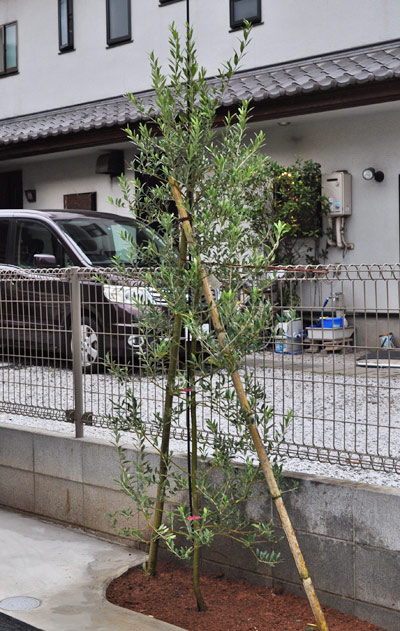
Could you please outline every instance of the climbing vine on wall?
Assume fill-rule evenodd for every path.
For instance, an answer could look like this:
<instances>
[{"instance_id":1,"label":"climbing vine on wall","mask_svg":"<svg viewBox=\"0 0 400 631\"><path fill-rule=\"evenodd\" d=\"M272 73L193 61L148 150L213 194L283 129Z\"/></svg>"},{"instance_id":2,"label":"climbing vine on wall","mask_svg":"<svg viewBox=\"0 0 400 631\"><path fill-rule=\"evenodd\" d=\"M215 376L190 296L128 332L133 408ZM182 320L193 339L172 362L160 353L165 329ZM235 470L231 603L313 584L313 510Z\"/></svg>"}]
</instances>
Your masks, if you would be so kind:
<instances>
[{"instance_id":1,"label":"climbing vine on wall","mask_svg":"<svg viewBox=\"0 0 400 631\"><path fill-rule=\"evenodd\" d=\"M254 207L253 226L256 231L260 230L267 220L275 222L280 220L287 224L290 228L281 239L276 258L276 263L284 265L303 263L315 264L326 258L326 247L324 242L323 217L327 210L327 201L321 193L321 168L319 163L298 157L293 165L283 166L276 162L271 163L272 178L263 188L262 195L263 201Z\"/></svg>"}]
</instances>

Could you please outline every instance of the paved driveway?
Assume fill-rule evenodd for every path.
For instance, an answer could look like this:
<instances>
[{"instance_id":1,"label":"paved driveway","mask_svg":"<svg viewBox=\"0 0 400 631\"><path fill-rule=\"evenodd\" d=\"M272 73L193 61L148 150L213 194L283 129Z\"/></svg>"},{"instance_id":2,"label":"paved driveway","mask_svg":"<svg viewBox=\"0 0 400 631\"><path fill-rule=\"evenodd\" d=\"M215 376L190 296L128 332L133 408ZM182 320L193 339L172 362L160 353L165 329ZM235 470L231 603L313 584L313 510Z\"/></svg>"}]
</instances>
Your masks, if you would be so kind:
<instances>
[{"instance_id":1,"label":"paved driveway","mask_svg":"<svg viewBox=\"0 0 400 631\"><path fill-rule=\"evenodd\" d=\"M137 612L122 608L109 603L104 596L105 586L112 577L120 575L130 567L142 564L145 559L144 552L102 540L73 529L45 522L30 516L16 513L0 508L0 567L8 570L0 573L0 600L18 596L36 598L41 604L33 609L15 612L18 621L6 615L0 618L0 631L183 631L177 627Z\"/></svg>"}]
</instances>

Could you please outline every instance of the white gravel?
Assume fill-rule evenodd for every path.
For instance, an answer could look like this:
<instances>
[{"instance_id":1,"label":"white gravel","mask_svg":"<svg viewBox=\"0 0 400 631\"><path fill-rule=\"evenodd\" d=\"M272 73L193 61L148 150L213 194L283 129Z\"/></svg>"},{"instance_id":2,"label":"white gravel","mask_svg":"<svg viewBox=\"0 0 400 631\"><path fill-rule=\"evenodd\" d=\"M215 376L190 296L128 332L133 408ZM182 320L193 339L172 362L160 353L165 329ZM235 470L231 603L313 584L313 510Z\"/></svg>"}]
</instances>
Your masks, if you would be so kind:
<instances>
[{"instance_id":1,"label":"white gravel","mask_svg":"<svg viewBox=\"0 0 400 631\"><path fill-rule=\"evenodd\" d=\"M276 425L289 410L294 414L285 438L291 454L303 457L287 457L284 464L286 470L375 485L400 488L399 474L379 470L383 461L387 470L394 462L400 470L400 370L357 367L354 354L328 355L282 355L266 352L248 360L248 366L264 389L267 402L273 407ZM74 435L74 425L63 421L66 411L74 408L72 375L71 371L47 366L20 366L0 364L0 422L8 423ZM85 426L85 436L112 440L112 434L104 417L112 411L112 403L125 391L110 374L85 376L85 411L93 414L95 422L103 426ZM130 384L136 397L140 401L142 414L149 423L154 422L154 413L161 413L163 407L161 380L156 384L135 374ZM185 443L175 439L173 445L175 452L184 451ZM321 462L304 459L308 453L315 456L318 451ZM232 431L223 418L220 422L221 431ZM205 407L200 418L203 422L210 413ZM176 428L176 438L183 436L183 429ZM184 414L179 422L184 424Z\"/></svg>"}]
</instances>

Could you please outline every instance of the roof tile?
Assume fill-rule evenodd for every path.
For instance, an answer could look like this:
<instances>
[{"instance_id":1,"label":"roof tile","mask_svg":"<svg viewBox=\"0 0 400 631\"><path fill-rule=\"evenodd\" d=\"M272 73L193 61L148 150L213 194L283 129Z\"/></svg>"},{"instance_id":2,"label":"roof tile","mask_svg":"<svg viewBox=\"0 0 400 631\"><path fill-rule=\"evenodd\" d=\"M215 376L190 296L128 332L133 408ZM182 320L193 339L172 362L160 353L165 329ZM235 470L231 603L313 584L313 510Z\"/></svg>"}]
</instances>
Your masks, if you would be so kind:
<instances>
[{"instance_id":1,"label":"roof tile","mask_svg":"<svg viewBox=\"0 0 400 631\"><path fill-rule=\"evenodd\" d=\"M355 75L355 79L357 83L364 83L368 81L371 81L373 77L373 74L370 73L365 70L362 70Z\"/></svg>"},{"instance_id":2,"label":"roof tile","mask_svg":"<svg viewBox=\"0 0 400 631\"><path fill-rule=\"evenodd\" d=\"M221 97L221 104L225 106L234 105L244 98L258 100L276 99L286 95L294 95L306 92L329 90L338 86L344 89L351 84L378 81L400 77L400 39L394 42L375 45L291 62L268 66L239 73L233 77L226 91ZM143 115L128 98L121 96L81 105L75 105L46 112L0 120L0 144L16 143L37 138L101 128L107 126L121 126L142 119ZM136 96L140 99L146 110L150 109L154 110L154 93L150 91ZM209 84L218 91L218 79L212 79Z\"/></svg>"}]
</instances>

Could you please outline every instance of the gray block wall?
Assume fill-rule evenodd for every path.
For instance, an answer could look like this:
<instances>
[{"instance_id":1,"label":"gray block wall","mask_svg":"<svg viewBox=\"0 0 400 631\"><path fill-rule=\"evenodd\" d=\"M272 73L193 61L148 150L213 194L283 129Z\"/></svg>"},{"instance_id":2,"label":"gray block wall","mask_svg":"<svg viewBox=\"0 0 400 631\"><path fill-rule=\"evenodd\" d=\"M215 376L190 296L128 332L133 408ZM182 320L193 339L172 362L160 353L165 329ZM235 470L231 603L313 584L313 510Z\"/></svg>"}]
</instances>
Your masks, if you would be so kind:
<instances>
[{"instance_id":1,"label":"gray block wall","mask_svg":"<svg viewBox=\"0 0 400 631\"><path fill-rule=\"evenodd\" d=\"M299 491L285 495L285 501L312 577L322 603L376 624L390 631L400 630L400 491L297 474L287 474L299 482ZM87 438L77 439L64 435L0 424L0 504L96 532L103 536L116 534L107 514L129 506L129 499L120 492L114 479L119 477L118 459L114 448L106 442ZM303 596L294 564L284 538L276 545L286 561L272 570L263 566L255 567L253 557L242 548L222 539L204 552L204 569L223 571L227 576L238 577L267 586L280 585ZM278 536L283 535L269 499L249 502L246 509L253 518L274 519ZM136 458L135 449L128 451L129 458ZM135 525L139 526L139 517L135 517Z\"/></svg>"},{"instance_id":2,"label":"gray block wall","mask_svg":"<svg viewBox=\"0 0 400 631\"><path fill-rule=\"evenodd\" d=\"M322 603L392 631L400 631L400 530L398 526L400 518L400 490L389 489L326 479L310 475L286 474L299 482L298 492L285 494L285 502L312 578ZM232 545L222 541L206 552L204 567L211 571L223 570L226 575L270 586L282 585L291 591L303 595L297 572L276 513L270 503L265 508L275 524L277 536L283 538L275 547L286 561L272 569L254 566L253 559L241 548L232 549ZM252 507L251 514L256 520L259 512Z\"/></svg>"}]
</instances>

